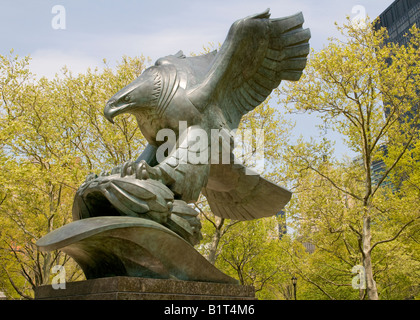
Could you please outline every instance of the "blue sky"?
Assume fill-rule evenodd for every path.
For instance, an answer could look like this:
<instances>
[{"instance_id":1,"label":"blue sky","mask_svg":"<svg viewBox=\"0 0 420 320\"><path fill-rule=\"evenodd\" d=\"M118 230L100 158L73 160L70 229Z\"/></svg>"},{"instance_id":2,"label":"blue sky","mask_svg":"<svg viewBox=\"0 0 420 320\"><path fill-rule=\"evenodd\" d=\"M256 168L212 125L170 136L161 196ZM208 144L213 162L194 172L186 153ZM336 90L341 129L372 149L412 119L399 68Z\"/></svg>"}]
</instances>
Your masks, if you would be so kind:
<instances>
[{"instance_id":1,"label":"blue sky","mask_svg":"<svg viewBox=\"0 0 420 320\"><path fill-rule=\"evenodd\" d=\"M13 48L15 53L21 56L31 55L31 71L39 75L52 76L65 65L75 73L84 71L89 67L101 66L104 58L112 65L124 55L135 56L143 54L154 60L182 49L187 56L192 52L201 52L203 46L211 42L222 43L231 24L237 19L269 9L273 18L286 16L302 11L305 18L304 26L311 29L311 47L318 50L328 43L328 37L338 36L333 22L342 23L347 15L353 18L364 13L374 19L394 1L392 0L337 0L269 0L265 1L245 0L216 0L210 1L174 0L124 0L120 1L100 0L51 0L0 0L0 54L5 55ZM293 118L298 122L296 132L307 136L314 135L315 117L306 115ZM51 24L55 15L51 10L56 4L65 7L66 29L54 29ZM345 153L339 137L330 137L337 140L337 147L339 154Z\"/></svg>"}]
</instances>

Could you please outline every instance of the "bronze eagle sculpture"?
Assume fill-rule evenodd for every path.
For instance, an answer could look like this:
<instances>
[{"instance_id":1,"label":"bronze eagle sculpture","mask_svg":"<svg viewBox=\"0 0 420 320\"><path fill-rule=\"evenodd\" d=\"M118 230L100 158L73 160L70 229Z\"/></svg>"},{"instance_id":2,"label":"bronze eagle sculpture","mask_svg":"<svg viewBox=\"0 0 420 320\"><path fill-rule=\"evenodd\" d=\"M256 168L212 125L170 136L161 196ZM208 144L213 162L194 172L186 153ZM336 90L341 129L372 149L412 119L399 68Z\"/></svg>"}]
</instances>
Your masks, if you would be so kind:
<instances>
[{"instance_id":1,"label":"bronze eagle sculpture","mask_svg":"<svg viewBox=\"0 0 420 320\"><path fill-rule=\"evenodd\" d=\"M169 187L174 193L176 198L189 202L196 201L201 191L204 193L214 214L226 218L241 220L246 220L273 215L280 211L289 200L291 195L289 191L256 175L246 175L243 166L236 164L192 164L180 161L177 150L182 143L177 135L178 144L168 156L160 163L156 163L156 150L163 142L156 139L159 129L168 128L179 133L179 121L187 121L188 130L182 139L188 139L189 132L197 126L210 134L210 129L224 129L231 131L237 128L243 115L252 110L264 101L274 88L277 88L282 80L298 81L306 64L309 48L310 30L301 28L304 21L302 13L284 18L271 19L268 8L265 12L238 20L232 26L220 50L194 57L185 57L182 52L158 59L155 65L145 70L137 79L114 95L107 103L104 111L105 117L111 121L116 116L123 113L131 113L136 117L138 125L149 144L136 162L131 165L144 172L144 176L160 181Z\"/></svg>"},{"instance_id":2,"label":"bronze eagle sculpture","mask_svg":"<svg viewBox=\"0 0 420 320\"><path fill-rule=\"evenodd\" d=\"M238 127L242 117L262 103L283 80L297 81L301 77L309 52L310 30L301 28L304 21L302 13L283 18L270 19L269 9L264 12L238 20L232 26L220 50L194 57L187 57L181 52L158 59L154 65L148 68L135 80L117 93L106 103L104 116L112 122L114 117L124 113L133 113L148 144L136 161L126 163L107 173L89 175L77 191L73 205L73 222L53 231L36 242L43 251L60 249L73 257L82 268L88 279L112 276L127 276L165 278L173 277L184 280L236 283L236 280L219 271L192 247L201 240L201 226L197 211L187 204L197 200L201 192L205 195L213 213L219 217L240 220L249 220L273 215L279 212L291 199L291 192L269 181L257 174L250 174L246 167L236 161L231 148L233 133ZM161 132L173 132L173 137L165 140ZM222 135L211 135L215 130ZM224 159L226 148L228 157ZM163 145L167 150L162 153Z\"/></svg>"}]
</instances>

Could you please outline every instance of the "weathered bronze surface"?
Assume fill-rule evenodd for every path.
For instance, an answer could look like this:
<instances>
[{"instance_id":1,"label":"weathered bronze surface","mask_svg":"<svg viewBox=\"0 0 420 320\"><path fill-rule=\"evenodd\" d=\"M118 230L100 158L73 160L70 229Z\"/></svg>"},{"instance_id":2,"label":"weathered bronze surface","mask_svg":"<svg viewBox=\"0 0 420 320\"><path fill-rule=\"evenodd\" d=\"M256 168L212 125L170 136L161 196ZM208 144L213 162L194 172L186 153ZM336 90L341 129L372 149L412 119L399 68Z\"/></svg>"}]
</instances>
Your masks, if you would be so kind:
<instances>
[{"instance_id":1,"label":"weathered bronze surface","mask_svg":"<svg viewBox=\"0 0 420 320\"><path fill-rule=\"evenodd\" d=\"M269 10L237 21L232 26L220 50L194 57L187 57L181 52L158 59L155 65L145 70L137 79L114 95L105 106L104 115L109 120L123 113L131 113L136 117L139 127L149 144L136 161L126 163L100 176L90 175L77 191L73 209L74 222L37 241L41 250L61 249L74 257L84 270L87 278L124 275L160 278L174 277L180 279L230 283L232 279L222 274L197 253L192 246L198 244L201 239L201 225L196 211L187 204L196 201L201 193L205 195L214 214L223 218L247 220L271 216L279 212L291 199L291 192L265 179L258 174L249 174L248 170L234 159L231 147L233 136L243 116L263 102L282 80L298 81L305 66L309 49L310 29L301 29L304 19L301 13L284 18L270 19ZM171 131L175 139L163 139L160 133ZM220 145L219 136L213 136L214 129L228 140ZM227 149L227 161L222 154Z\"/></svg>"},{"instance_id":2,"label":"weathered bronze surface","mask_svg":"<svg viewBox=\"0 0 420 320\"><path fill-rule=\"evenodd\" d=\"M38 241L38 245L45 250L54 250L58 249L72 256L80 265L88 279L118 276L135 276L135 277L172 279L226 283L237 283L236 280L224 274L211 264L180 236L160 224L149 219L122 216L114 217L98 217L83 219L66 225L48 234Z\"/></svg>"}]
</instances>

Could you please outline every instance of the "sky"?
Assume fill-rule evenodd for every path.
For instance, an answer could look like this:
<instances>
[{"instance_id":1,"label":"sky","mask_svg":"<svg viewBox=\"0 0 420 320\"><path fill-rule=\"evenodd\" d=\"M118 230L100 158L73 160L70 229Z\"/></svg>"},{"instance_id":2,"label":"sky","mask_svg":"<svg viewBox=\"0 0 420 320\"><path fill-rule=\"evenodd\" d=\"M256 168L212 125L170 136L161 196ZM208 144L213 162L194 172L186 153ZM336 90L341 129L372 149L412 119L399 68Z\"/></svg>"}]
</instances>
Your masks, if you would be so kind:
<instances>
[{"instance_id":1,"label":"sky","mask_svg":"<svg viewBox=\"0 0 420 320\"><path fill-rule=\"evenodd\" d=\"M328 44L328 37L339 36L333 22L344 23L346 16L355 19L366 15L374 19L391 4L394 0L340 0L269 0L265 1L247 0L214 0L210 1L188 0L113 0L0 0L0 55L8 55L11 49L21 57L29 55L31 59L30 70L39 76L53 77L64 65L74 73L85 72L88 67L101 67L105 58L111 67L124 56L136 56L143 55L150 58L153 62L159 58L183 50L184 54L199 53L210 43L218 44L223 42L232 23L238 19L270 9L272 18L284 17L301 11L305 19L304 28L310 28L312 36L310 42L312 48L319 50ZM317 121L313 115L295 115L290 119L296 121L295 136L302 134L306 139L317 134L315 127ZM341 138L330 133L329 139L336 140L336 153L340 156L346 154L351 155L342 143Z\"/></svg>"}]
</instances>

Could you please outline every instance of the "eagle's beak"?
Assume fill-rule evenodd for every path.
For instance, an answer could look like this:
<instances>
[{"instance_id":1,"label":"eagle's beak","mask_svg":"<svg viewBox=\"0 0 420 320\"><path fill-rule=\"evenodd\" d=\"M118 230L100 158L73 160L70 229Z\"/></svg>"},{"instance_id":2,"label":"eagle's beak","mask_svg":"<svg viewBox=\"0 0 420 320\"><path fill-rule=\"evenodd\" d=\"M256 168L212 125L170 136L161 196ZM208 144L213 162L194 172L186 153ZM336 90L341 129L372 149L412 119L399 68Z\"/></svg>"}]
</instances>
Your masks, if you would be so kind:
<instances>
[{"instance_id":1,"label":"eagle's beak","mask_svg":"<svg viewBox=\"0 0 420 320\"><path fill-rule=\"evenodd\" d=\"M104 109L104 114L105 118L113 124L114 124L114 120L113 119L115 115L115 109L113 105L113 101L108 101Z\"/></svg>"},{"instance_id":2,"label":"eagle's beak","mask_svg":"<svg viewBox=\"0 0 420 320\"><path fill-rule=\"evenodd\" d=\"M104 117L112 123L114 123L113 119L118 115L126 113L130 113L137 109L152 107L156 99L155 93L157 84L155 80L156 76L154 72L145 72L127 86L123 88L111 97L104 108Z\"/></svg>"},{"instance_id":3,"label":"eagle's beak","mask_svg":"<svg viewBox=\"0 0 420 320\"><path fill-rule=\"evenodd\" d=\"M114 123L114 122L113 118L118 115L124 113L126 113L131 105L132 104L125 104L121 105L115 104L116 100L112 99L107 102L107 103L104 109L104 115L106 119L112 123Z\"/></svg>"}]
</instances>

